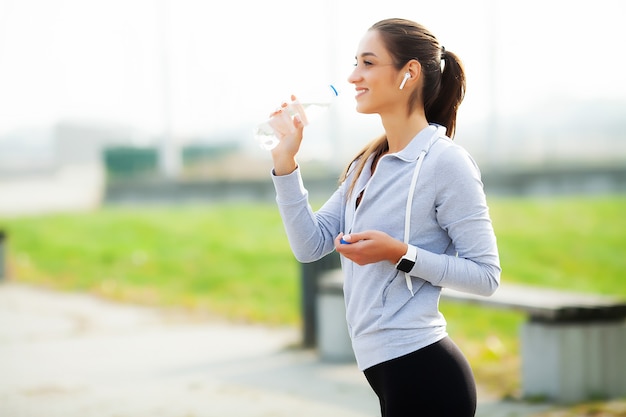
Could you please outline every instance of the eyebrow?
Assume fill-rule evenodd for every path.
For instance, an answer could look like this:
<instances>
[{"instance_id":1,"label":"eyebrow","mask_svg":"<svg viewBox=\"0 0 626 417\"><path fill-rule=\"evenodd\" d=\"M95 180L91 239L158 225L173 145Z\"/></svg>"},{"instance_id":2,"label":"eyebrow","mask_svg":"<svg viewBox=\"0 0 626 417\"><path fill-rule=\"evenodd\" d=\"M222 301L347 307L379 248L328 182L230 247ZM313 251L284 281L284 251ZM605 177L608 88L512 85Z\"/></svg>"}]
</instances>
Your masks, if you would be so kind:
<instances>
[{"instance_id":1,"label":"eyebrow","mask_svg":"<svg viewBox=\"0 0 626 417\"><path fill-rule=\"evenodd\" d=\"M377 55L375 53L371 52L365 52L361 54L360 57L363 58L368 56L372 56L377 57ZM355 59L357 58L355 55Z\"/></svg>"}]
</instances>

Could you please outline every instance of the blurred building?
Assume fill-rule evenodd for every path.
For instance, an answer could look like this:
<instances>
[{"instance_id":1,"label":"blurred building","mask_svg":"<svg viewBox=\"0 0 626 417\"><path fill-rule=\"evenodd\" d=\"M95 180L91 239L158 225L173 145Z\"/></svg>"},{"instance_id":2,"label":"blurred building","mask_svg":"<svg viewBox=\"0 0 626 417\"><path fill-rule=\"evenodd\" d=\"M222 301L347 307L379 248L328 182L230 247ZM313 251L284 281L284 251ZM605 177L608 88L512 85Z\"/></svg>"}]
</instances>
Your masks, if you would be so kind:
<instances>
[{"instance_id":1,"label":"blurred building","mask_svg":"<svg viewBox=\"0 0 626 417\"><path fill-rule=\"evenodd\" d=\"M20 215L59 211L71 211L92 209L99 206L103 198L105 175L101 156L103 148L112 144L127 144L140 139L137 133L126 127L105 126L87 123L66 123L59 124L47 129L30 129L13 132L0 140L0 215Z\"/></svg>"}]
</instances>

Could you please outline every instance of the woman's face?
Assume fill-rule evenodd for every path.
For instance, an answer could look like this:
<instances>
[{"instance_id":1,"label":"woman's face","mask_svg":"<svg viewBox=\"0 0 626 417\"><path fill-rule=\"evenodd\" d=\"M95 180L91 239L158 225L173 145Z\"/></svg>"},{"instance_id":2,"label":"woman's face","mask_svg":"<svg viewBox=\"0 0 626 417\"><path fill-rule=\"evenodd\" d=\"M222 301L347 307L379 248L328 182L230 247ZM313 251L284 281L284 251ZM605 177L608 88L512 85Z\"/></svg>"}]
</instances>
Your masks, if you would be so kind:
<instances>
[{"instance_id":1,"label":"woman's face","mask_svg":"<svg viewBox=\"0 0 626 417\"><path fill-rule=\"evenodd\" d=\"M395 111L400 107L404 111L406 104L399 100L400 94L399 86L402 81L401 73L394 67L392 57L387 50L378 31L370 30L363 37L358 47L356 58L355 69L348 78L348 82L354 84L356 89L356 110L361 113L370 114L382 114Z\"/></svg>"}]
</instances>

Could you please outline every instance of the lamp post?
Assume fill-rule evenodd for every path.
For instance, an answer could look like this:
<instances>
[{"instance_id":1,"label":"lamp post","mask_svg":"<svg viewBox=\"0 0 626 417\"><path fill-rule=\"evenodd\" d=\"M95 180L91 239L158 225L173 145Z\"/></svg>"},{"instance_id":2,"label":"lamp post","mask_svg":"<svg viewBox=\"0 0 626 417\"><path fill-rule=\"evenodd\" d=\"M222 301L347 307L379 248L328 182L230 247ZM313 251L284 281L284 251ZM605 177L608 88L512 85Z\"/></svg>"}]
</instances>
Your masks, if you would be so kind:
<instances>
[{"instance_id":1,"label":"lamp post","mask_svg":"<svg viewBox=\"0 0 626 417\"><path fill-rule=\"evenodd\" d=\"M171 86L170 73L169 40L170 42L168 19L167 0L156 0L157 16L157 23L159 42L161 75L162 89L162 135L159 142L159 151L158 155L159 167L161 174L167 179L173 179L177 177L180 171L182 165L181 160L180 149L176 143L172 133L171 106Z\"/></svg>"}]
</instances>

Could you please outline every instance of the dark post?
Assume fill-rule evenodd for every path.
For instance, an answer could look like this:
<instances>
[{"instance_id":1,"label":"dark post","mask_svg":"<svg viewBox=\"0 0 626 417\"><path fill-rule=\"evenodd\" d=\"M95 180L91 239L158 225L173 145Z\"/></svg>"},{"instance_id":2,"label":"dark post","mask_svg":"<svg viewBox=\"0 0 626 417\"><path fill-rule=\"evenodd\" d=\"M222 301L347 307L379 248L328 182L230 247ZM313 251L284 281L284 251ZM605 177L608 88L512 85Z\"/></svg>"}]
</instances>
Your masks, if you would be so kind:
<instances>
[{"instance_id":1,"label":"dark post","mask_svg":"<svg viewBox=\"0 0 626 417\"><path fill-rule=\"evenodd\" d=\"M2 281L5 277L6 268L5 267L5 247L6 235L5 231L1 230L0 231L0 281Z\"/></svg>"},{"instance_id":2,"label":"dark post","mask_svg":"<svg viewBox=\"0 0 626 417\"><path fill-rule=\"evenodd\" d=\"M305 263L301 264L301 304L303 323L303 337L302 341L303 347L309 348L316 347L317 343L316 336L316 302L318 281L320 276L325 272L332 269L340 268L340 258L338 252L333 252L319 260L311 263Z\"/></svg>"}]
</instances>

